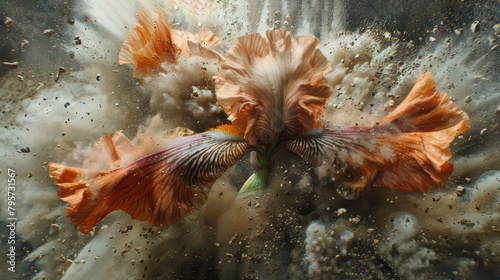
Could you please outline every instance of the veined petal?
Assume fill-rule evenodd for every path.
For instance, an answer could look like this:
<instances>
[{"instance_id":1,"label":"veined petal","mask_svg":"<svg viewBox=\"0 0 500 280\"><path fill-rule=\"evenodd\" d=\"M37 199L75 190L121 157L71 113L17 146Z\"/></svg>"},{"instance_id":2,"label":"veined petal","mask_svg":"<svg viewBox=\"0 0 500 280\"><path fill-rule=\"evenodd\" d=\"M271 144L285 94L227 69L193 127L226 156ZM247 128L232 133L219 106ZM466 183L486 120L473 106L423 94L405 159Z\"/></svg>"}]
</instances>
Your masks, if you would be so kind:
<instances>
[{"instance_id":1,"label":"veined petal","mask_svg":"<svg viewBox=\"0 0 500 280\"><path fill-rule=\"evenodd\" d=\"M441 188L441 183L446 182L453 170L453 164L448 161L451 157L449 146L454 138L469 128L469 119L466 113L458 109L448 96L435 90L435 84L430 73L425 73L419 80L405 101L392 113L381 121L379 125L368 127L337 128L331 127L315 128L299 139L288 140L282 143L288 149L294 152L313 165L330 164L339 172L340 186L340 194L347 198L352 199L358 198L365 193L374 185L397 188L419 192L425 192L434 188Z\"/></svg>"},{"instance_id":2,"label":"veined petal","mask_svg":"<svg viewBox=\"0 0 500 280\"><path fill-rule=\"evenodd\" d=\"M216 80L216 94L218 100L234 125L245 132L245 139L253 145L265 148L270 145L274 145L281 137L296 138L301 136L312 127L315 121L320 118L332 90L324 76L331 70L331 66L318 48L319 40L313 36L301 36L292 40L290 32L282 29L266 32L267 37L263 38L258 33L238 38L234 46L229 49L225 62L221 64L221 70Z\"/></svg>"},{"instance_id":3,"label":"veined petal","mask_svg":"<svg viewBox=\"0 0 500 280\"><path fill-rule=\"evenodd\" d=\"M117 210L123 210L137 220L148 221L154 226L169 225L196 211L205 203L210 188L220 175L253 148L240 135L234 134L235 130L223 128L196 135L181 137L168 144L164 149L156 153L145 156L128 165L117 169L105 171L92 171L53 163L49 164L51 177L55 179L55 183L61 187L57 195L63 200L71 204L66 215L70 223L74 225L83 233L88 233L94 226L98 222L111 212Z\"/></svg>"},{"instance_id":4,"label":"veined petal","mask_svg":"<svg viewBox=\"0 0 500 280\"><path fill-rule=\"evenodd\" d=\"M142 79L149 75L163 72L162 63L175 64L179 55L186 56L191 55L190 49L188 45L188 40L204 46L209 51L212 46L216 47L220 44L219 40L213 32L209 31L203 31L197 34L193 34L187 31L176 30L169 27L167 18L163 14L161 9L156 10L156 16L149 15L145 10L139 9L137 13L137 21L134 28L128 34L119 55L119 64L130 64L136 66L133 77Z\"/></svg>"}]
</instances>

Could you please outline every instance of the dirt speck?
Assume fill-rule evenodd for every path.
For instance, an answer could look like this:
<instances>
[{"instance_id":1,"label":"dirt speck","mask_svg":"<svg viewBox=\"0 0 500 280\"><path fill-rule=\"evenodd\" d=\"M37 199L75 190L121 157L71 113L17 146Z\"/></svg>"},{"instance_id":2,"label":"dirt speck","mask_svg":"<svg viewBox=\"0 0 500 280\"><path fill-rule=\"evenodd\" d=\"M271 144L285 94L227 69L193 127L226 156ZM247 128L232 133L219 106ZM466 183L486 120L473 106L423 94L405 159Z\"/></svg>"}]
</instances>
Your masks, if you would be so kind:
<instances>
[{"instance_id":1,"label":"dirt speck","mask_svg":"<svg viewBox=\"0 0 500 280\"><path fill-rule=\"evenodd\" d=\"M12 69L10 70L17 69L19 64L17 63L19 62L3 62L3 65L8 69Z\"/></svg>"},{"instance_id":2,"label":"dirt speck","mask_svg":"<svg viewBox=\"0 0 500 280\"><path fill-rule=\"evenodd\" d=\"M10 26L14 24L14 22L11 18L7 17L6 16L5 24L6 26Z\"/></svg>"},{"instance_id":3,"label":"dirt speck","mask_svg":"<svg viewBox=\"0 0 500 280\"><path fill-rule=\"evenodd\" d=\"M55 30L51 29L46 29L43 31L43 35L49 37L55 34L56 33Z\"/></svg>"},{"instance_id":4,"label":"dirt speck","mask_svg":"<svg viewBox=\"0 0 500 280\"><path fill-rule=\"evenodd\" d=\"M474 21L471 25L471 31L474 33L478 32L480 29L479 25L479 21Z\"/></svg>"}]
</instances>

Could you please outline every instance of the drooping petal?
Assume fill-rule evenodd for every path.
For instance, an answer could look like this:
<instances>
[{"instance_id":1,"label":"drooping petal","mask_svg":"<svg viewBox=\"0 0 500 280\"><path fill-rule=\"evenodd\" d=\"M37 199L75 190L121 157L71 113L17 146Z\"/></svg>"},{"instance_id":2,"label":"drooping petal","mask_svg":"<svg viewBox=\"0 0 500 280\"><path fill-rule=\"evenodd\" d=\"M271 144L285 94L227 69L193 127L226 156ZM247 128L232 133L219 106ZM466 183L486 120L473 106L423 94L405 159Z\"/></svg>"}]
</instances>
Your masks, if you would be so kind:
<instances>
[{"instance_id":1,"label":"drooping petal","mask_svg":"<svg viewBox=\"0 0 500 280\"><path fill-rule=\"evenodd\" d=\"M448 161L451 157L449 145L455 137L469 129L469 119L466 113L458 109L446 94L436 91L434 82L430 73L425 73L418 81L406 100L392 113L381 121L379 125L368 127L337 128L327 127L314 129L301 138L285 141L283 145L313 165L332 164L339 173L341 195L350 199L358 198L365 193L374 185L409 190L419 192L425 192L434 188L441 188L441 183L446 182L453 170L453 164Z\"/></svg>"},{"instance_id":2,"label":"drooping petal","mask_svg":"<svg viewBox=\"0 0 500 280\"><path fill-rule=\"evenodd\" d=\"M225 127L197 135L181 137L168 144L163 150L143 157L126 166L112 170L104 171L92 171L53 163L49 164L51 177L55 179L55 183L61 187L57 195L63 200L71 204L66 215L70 223L74 225L83 233L88 233L94 226L98 222L111 212L117 210L123 210L137 220L148 221L154 226L169 225L196 211L205 203L210 188L220 175L252 148L241 136L232 133L238 131Z\"/></svg>"},{"instance_id":3,"label":"drooping petal","mask_svg":"<svg viewBox=\"0 0 500 280\"><path fill-rule=\"evenodd\" d=\"M145 10L139 9L137 13L137 21L134 28L128 34L119 55L119 64L130 64L136 66L133 77L143 79L148 76L154 75L165 71L162 67L162 63L176 64L179 55L187 56L191 55L187 40L202 45L209 50L212 46L216 47L220 44L219 40L213 32L209 31L205 31L195 34L185 31L171 29L168 24L168 21L159 8L156 12L156 16L149 15Z\"/></svg>"},{"instance_id":4,"label":"drooping petal","mask_svg":"<svg viewBox=\"0 0 500 280\"><path fill-rule=\"evenodd\" d=\"M276 143L281 137L296 138L301 136L312 127L315 121L320 118L332 90L324 76L331 70L331 66L318 48L319 40L313 36L301 36L292 40L290 32L281 29L266 32L267 37L263 38L258 33L238 38L234 46L229 49L225 62L221 64L221 70L216 80L216 92L217 98L234 125L245 132L245 139L253 145L265 148Z\"/></svg>"}]
</instances>

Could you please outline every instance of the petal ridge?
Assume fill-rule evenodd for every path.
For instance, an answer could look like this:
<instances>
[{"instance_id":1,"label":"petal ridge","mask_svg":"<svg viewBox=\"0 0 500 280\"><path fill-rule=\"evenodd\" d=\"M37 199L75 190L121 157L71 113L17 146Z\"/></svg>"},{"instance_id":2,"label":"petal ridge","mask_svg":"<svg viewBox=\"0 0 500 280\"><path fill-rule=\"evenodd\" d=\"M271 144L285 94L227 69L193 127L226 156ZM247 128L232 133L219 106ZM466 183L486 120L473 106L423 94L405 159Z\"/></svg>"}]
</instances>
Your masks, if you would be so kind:
<instances>
[{"instance_id":1,"label":"petal ridge","mask_svg":"<svg viewBox=\"0 0 500 280\"><path fill-rule=\"evenodd\" d=\"M221 70L216 79L216 95L221 105L234 125L245 132L244 138L255 146L265 147L277 143L280 138L294 138L299 137L312 127L314 123L321 115L332 90L324 75L332 70L330 65L319 49L319 40L313 36L301 36L292 40L291 33L283 29L266 31L266 38L262 37L258 34L252 34L238 38L234 46L229 49L225 61L221 65Z\"/></svg>"}]
</instances>

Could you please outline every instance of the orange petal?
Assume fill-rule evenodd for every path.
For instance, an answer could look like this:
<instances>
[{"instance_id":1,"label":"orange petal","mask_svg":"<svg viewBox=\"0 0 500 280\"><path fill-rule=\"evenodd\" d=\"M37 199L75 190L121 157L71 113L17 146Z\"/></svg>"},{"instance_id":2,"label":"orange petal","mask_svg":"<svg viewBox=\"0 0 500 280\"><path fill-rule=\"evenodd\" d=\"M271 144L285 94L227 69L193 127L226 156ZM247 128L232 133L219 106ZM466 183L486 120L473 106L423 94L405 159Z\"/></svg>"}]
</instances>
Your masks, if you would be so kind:
<instances>
[{"instance_id":1,"label":"orange petal","mask_svg":"<svg viewBox=\"0 0 500 280\"><path fill-rule=\"evenodd\" d=\"M142 9L138 9L137 16L138 21L134 25L136 27L129 32L121 50L119 56L119 64L131 64L136 66L133 77L142 79L149 75L164 72L160 65L165 62L172 63L176 63L177 56L179 51L177 47L173 44L170 31L167 20L163 15L160 10L157 10L155 19Z\"/></svg>"},{"instance_id":2,"label":"orange petal","mask_svg":"<svg viewBox=\"0 0 500 280\"><path fill-rule=\"evenodd\" d=\"M205 203L210 187L220 175L245 154L251 150L251 146L240 136L232 134L227 130L216 130L197 135L182 137L168 144L164 150L145 156L128 165L117 169L97 172L50 163L50 175L61 188L58 192L58 196L63 200L71 204L66 208L68 221L84 233L88 233L100 220L113 211L122 210L128 213L136 220L147 221L156 226L169 225L196 211Z\"/></svg>"},{"instance_id":3,"label":"orange petal","mask_svg":"<svg viewBox=\"0 0 500 280\"><path fill-rule=\"evenodd\" d=\"M425 73L419 80L412 91L399 107L377 125L370 127L332 128L313 129L302 138L285 141L283 145L314 165L319 165L325 161L334 165L340 172L340 194L349 199L356 199L365 193L374 185L396 188L420 192L425 192L434 188L441 188L441 183L446 182L453 170L453 164L448 161L451 157L449 145L455 137L467 130L470 122L466 113L458 109L446 94L435 91L435 84L430 73Z\"/></svg>"},{"instance_id":4,"label":"orange petal","mask_svg":"<svg viewBox=\"0 0 500 280\"><path fill-rule=\"evenodd\" d=\"M318 48L319 40L313 36L301 36L292 40L290 32L282 29L266 32L267 38L262 38L258 33L238 38L234 46L229 49L225 62L221 64L221 70L216 80L216 92L217 98L234 125L245 132L245 139L252 144L263 148L275 144L281 137L294 138L299 137L312 127L314 123L321 115L332 90L324 76L331 70L331 66Z\"/></svg>"},{"instance_id":5,"label":"orange petal","mask_svg":"<svg viewBox=\"0 0 500 280\"><path fill-rule=\"evenodd\" d=\"M151 40L151 35L153 31L153 21L149 15L142 9L138 9L137 16L138 21L134 24L135 26L132 30L128 32L127 37L120 52L119 57L119 64L131 64L137 66L137 62L134 56L134 54L148 44Z\"/></svg>"},{"instance_id":6,"label":"orange petal","mask_svg":"<svg viewBox=\"0 0 500 280\"><path fill-rule=\"evenodd\" d=\"M130 64L136 66L133 77L144 80L145 77L166 72L162 67L162 63L176 64L178 55L188 56L191 54L188 44L188 40L205 45L206 48L220 45L219 39L212 31L205 31L195 34L185 31L176 30L169 27L167 19L159 8L156 12L156 16L151 16L144 9L139 9L137 13L137 21L134 28L128 34L119 55L119 64Z\"/></svg>"}]
</instances>

